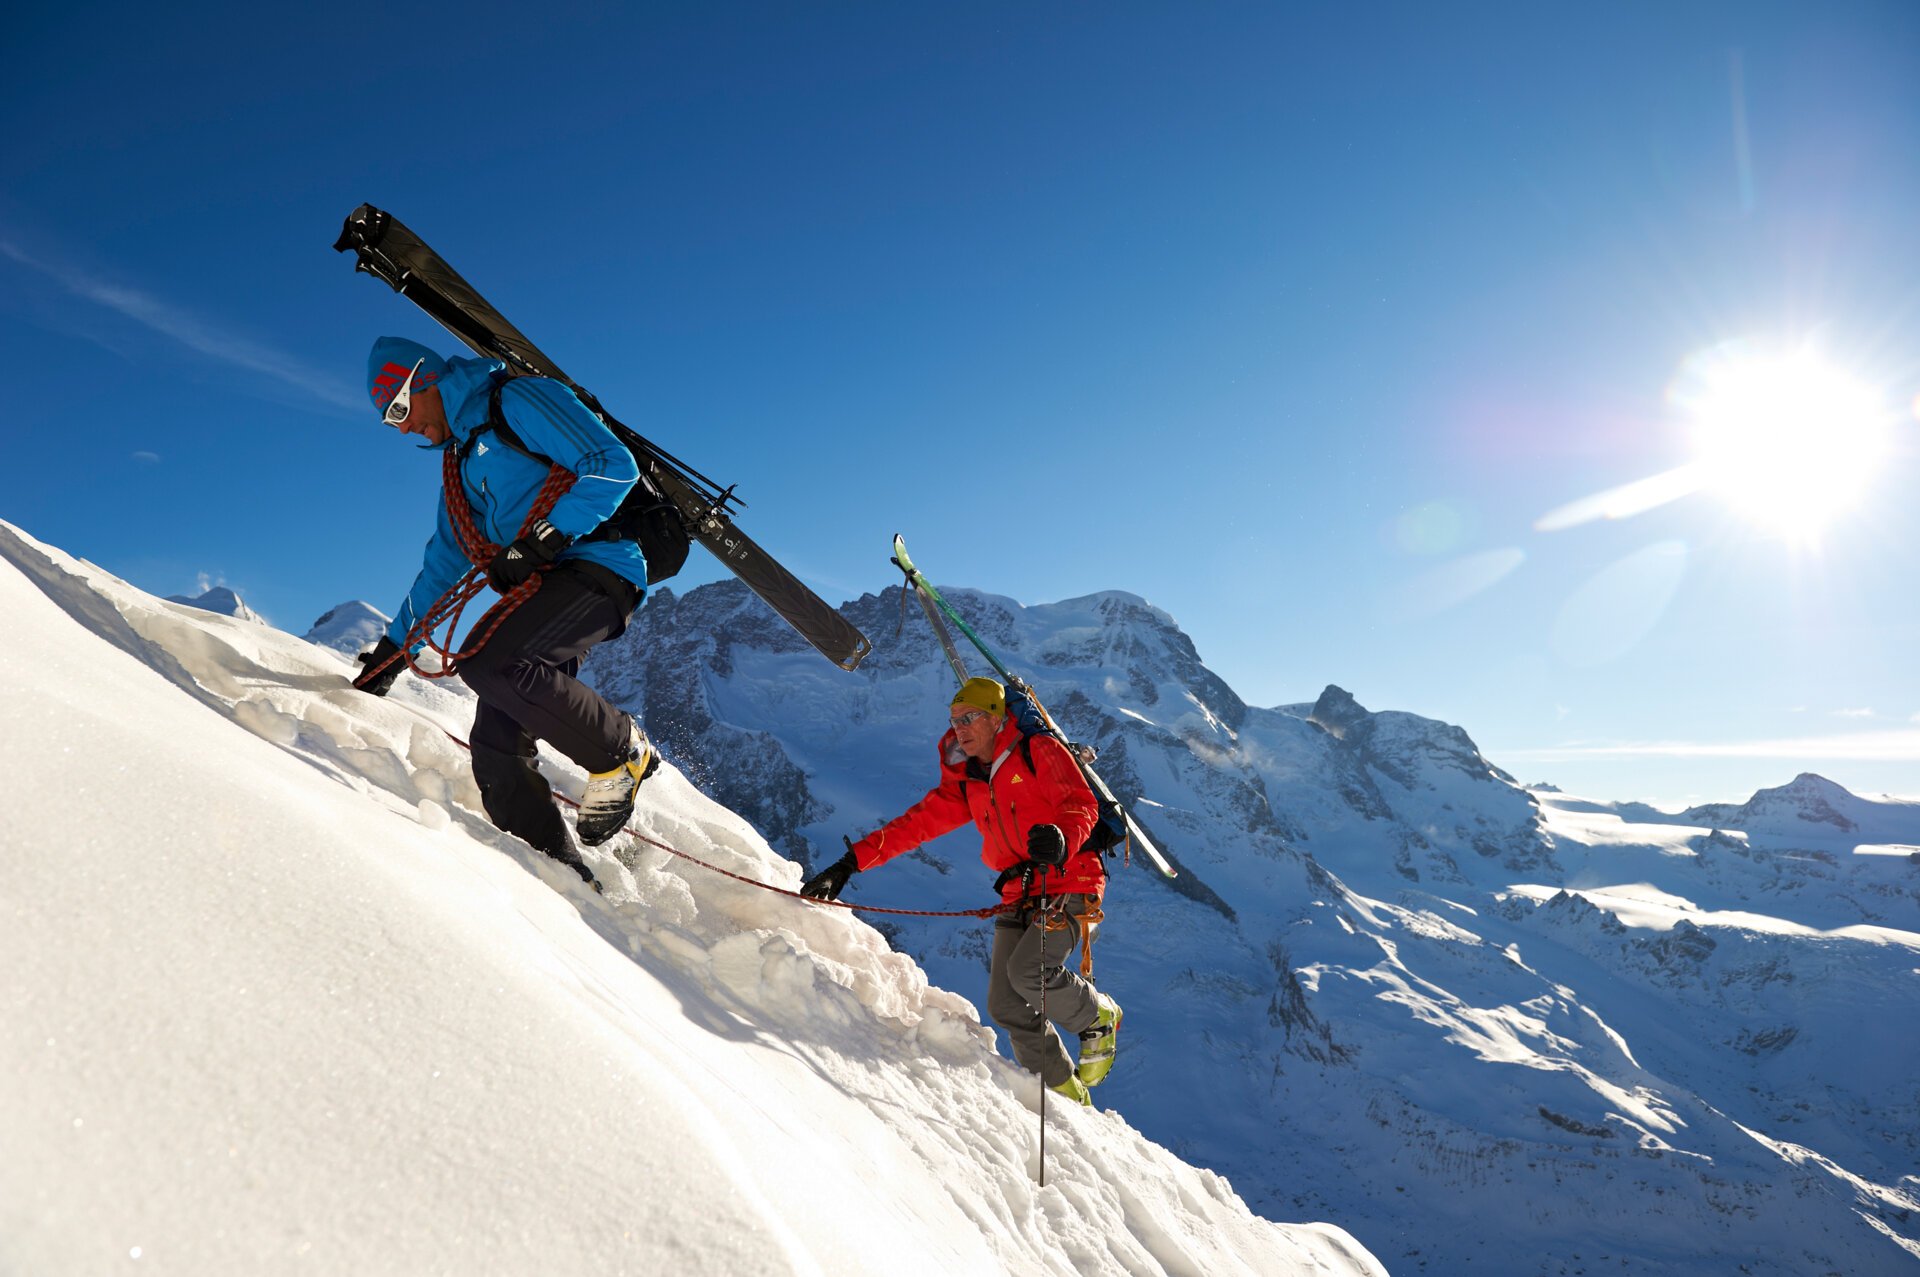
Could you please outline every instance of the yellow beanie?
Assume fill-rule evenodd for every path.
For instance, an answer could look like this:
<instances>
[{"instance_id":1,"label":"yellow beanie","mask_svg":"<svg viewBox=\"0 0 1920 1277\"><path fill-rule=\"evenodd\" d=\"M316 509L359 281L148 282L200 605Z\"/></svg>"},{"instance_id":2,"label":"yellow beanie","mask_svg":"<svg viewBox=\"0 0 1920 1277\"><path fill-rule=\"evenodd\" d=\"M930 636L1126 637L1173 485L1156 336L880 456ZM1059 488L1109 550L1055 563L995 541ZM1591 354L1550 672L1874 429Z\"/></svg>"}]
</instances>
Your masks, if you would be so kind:
<instances>
[{"instance_id":1,"label":"yellow beanie","mask_svg":"<svg viewBox=\"0 0 1920 1277\"><path fill-rule=\"evenodd\" d=\"M1005 690L1001 683L989 678L975 677L968 680L957 690L949 705L968 704L995 716L1005 716Z\"/></svg>"}]
</instances>

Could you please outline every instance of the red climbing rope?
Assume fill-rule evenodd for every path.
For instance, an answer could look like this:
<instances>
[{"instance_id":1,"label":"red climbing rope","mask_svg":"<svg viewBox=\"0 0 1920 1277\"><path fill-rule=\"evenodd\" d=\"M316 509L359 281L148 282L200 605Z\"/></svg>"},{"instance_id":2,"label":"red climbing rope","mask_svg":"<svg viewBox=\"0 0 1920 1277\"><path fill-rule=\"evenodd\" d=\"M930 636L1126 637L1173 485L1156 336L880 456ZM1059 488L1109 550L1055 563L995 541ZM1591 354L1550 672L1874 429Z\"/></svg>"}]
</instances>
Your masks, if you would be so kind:
<instances>
[{"instance_id":1,"label":"red climbing rope","mask_svg":"<svg viewBox=\"0 0 1920 1277\"><path fill-rule=\"evenodd\" d=\"M360 676L367 679L401 658L415 674L430 680L454 675L461 661L477 653L508 616L539 589L545 569L539 569L492 606L473 627L466 648L454 650L460 619L467 604L489 587L486 569L502 547L487 540L478 528L460 476L458 450L450 447L443 455L443 484L448 513L458 542L472 567L434 603L410 632L398 652ZM559 499L570 489L577 476L555 463L550 470L517 535L526 536L537 521L545 519ZM439 670L427 670L417 662L413 650L416 645L440 658ZM433 632L446 625L446 641L436 639Z\"/></svg>"},{"instance_id":2,"label":"red climbing rope","mask_svg":"<svg viewBox=\"0 0 1920 1277\"><path fill-rule=\"evenodd\" d=\"M971 910L955 911L915 910L855 904L843 901L825 900L804 896L799 892L752 879L715 865L640 832L629 825L623 831L632 835L636 840L735 880L760 889L798 899L810 904L862 912L925 917L967 917L984 919L1011 912L1019 907L1018 903L1003 903ZM471 753L471 744L450 732L445 732L449 739ZM575 801L557 793L552 796L558 801L576 809L580 805Z\"/></svg>"},{"instance_id":3,"label":"red climbing rope","mask_svg":"<svg viewBox=\"0 0 1920 1277\"><path fill-rule=\"evenodd\" d=\"M398 652L360 676L367 679L402 658L417 675L429 679L450 677L461 661L477 653L511 612L539 589L543 570L537 572L498 601L475 625L467 647L455 652L453 639L466 604L488 586L485 569L502 547L488 541L478 529L460 477L458 450L449 448L443 456L443 480L449 517L462 550L473 567L442 595L413 628ZM627 827L626 831L639 841L742 883L817 905L863 912L911 916L988 918L1012 911L1019 906L1006 903L965 911L908 910L817 899L737 874ZM537 520L544 519L577 476L555 463L517 534L525 537ZM441 669L432 672L418 664L411 650L418 644L440 657ZM443 644L432 636L445 623L448 636ZM449 732L448 737L470 752L470 744ZM556 794L558 800L577 809L578 803Z\"/></svg>"}]
</instances>

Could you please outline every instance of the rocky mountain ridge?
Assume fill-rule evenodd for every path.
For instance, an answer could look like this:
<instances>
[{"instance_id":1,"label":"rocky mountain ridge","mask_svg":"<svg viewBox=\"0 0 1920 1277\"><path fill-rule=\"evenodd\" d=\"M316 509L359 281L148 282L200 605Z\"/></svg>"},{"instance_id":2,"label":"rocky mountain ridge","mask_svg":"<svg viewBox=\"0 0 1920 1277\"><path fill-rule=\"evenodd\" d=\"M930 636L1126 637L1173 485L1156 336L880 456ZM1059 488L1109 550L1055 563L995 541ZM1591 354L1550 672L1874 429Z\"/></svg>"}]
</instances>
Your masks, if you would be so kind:
<instances>
[{"instance_id":1,"label":"rocky mountain ridge","mask_svg":"<svg viewBox=\"0 0 1920 1277\"><path fill-rule=\"evenodd\" d=\"M1281 1219L1321 1209L1342 1219L1395 1270L1569 1272L1593 1262L1658 1273L1880 1271L1920 1256L1914 1180L1920 1097L1888 1064L1920 1000L1920 882L1902 857L1854 855L1862 831L1920 841L1913 805L1875 804L1808 777L1739 806L1647 820L1649 810L1520 787L1457 727L1397 711L1372 711L1335 685L1309 706L1251 707L1209 670L1171 616L1121 591L1028 608L991 593L942 588L1009 665L1025 674L1074 737L1098 746L1102 772L1184 871L1173 884L1116 859L1098 960L1103 984L1129 1007L1130 1041L1100 1100L1187 1156L1230 1174L1249 1202ZM925 792L953 676L925 624L893 588L844 606L877 647L852 675L826 665L735 582L656 593L624 638L597 651L586 674L614 699L640 710L673 759L786 853L815 866ZM848 899L921 908L972 908L987 894L976 838L961 830L853 883ZM980 929L909 919L884 928L948 987L976 993L986 953ZM1776 832L1791 807L1792 839Z\"/></svg>"}]
</instances>

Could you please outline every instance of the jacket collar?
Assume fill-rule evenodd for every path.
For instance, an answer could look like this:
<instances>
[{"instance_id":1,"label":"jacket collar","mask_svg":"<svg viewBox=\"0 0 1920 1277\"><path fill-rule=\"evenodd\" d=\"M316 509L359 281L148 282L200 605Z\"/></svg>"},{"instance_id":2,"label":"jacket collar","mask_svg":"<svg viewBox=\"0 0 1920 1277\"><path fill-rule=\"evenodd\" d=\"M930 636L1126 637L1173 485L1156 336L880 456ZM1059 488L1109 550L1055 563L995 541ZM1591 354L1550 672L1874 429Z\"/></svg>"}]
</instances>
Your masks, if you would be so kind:
<instances>
[{"instance_id":1,"label":"jacket collar","mask_svg":"<svg viewBox=\"0 0 1920 1277\"><path fill-rule=\"evenodd\" d=\"M453 439L464 445L488 419L491 384L495 374L507 370L503 361L456 357L448 360L448 370L438 383Z\"/></svg>"}]
</instances>

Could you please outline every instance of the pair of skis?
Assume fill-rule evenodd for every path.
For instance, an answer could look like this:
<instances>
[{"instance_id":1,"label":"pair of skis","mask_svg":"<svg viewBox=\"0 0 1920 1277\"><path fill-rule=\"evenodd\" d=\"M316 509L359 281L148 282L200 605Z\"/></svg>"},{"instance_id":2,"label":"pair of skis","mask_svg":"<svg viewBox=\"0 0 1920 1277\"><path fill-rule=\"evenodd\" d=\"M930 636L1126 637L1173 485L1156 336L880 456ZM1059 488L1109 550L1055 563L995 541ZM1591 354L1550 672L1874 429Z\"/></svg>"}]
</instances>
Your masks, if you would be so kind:
<instances>
[{"instance_id":1,"label":"pair of skis","mask_svg":"<svg viewBox=\"0 0 1920 1277\"><path fill-rule=\"evenodd\" d=\"M892 562L900 568L936 636L957 679L963 684L969 676L943 615L977 648L1004 683L1026 692L1046 726L1073 754L1087 783L1097 798L1120 809L1130 837L1157 871L1170 880L1178 874L1132 815L1118 800L1091 764L1091 748L1072 744L1029 685L1010 672L978 634L915 565L908 554L902 536L895 535Z\"/></svg>"},{"instance_id":2,"label":"pair of skis","mask_svg":"<svg viewBox=\"0 0 1920 1277\"><path fill-rule=\"evenodd\" d=\"M826 657L842 668L852 671L871 650L871 643L860 631L784 568L733 523L730 504L745 505L729 485L724 488L688 467L613 417L591 393L576 384L429 246L390 214L365 203L348 216L334 249L356 253L356 269L372 274L412 301L477 354L505 362L513 375L543 376L563 383L629 447L649 480L677 510L688 532Z\"/></svg>"},{"instance_id":3,"label":"pair of skis","mask_svg":"<svg viewBox=\"0 0 1920 1277\"><path fill-rule=\"evenodd\" d=\"M822 654L842 668L853 671L872 649L868 638L785 569L733 523L730 505L745 505L729 485L723 488L616 420L592 394L578 385L420 238L390 214L365 203L348 216L334 249L356 254L356 269L373 275L416 304L478 355L504 362L513 375L545 376L566 385L634 451L637 462L664 496L673 503L690 533ZM913 564L900 537L895 536L894 561L906 575L960 682L968 677L942 613L966 635L1005 683L1024 687ZM1160 873L1172 879L1176 872L1127 809L1121 808L1130 836ZM1120 806L1081 747L1074 750L1088 784L1101 800ZM1067 740L1038 698L1025 687L1049 730Z\"/></svg>"}]
</instances>

